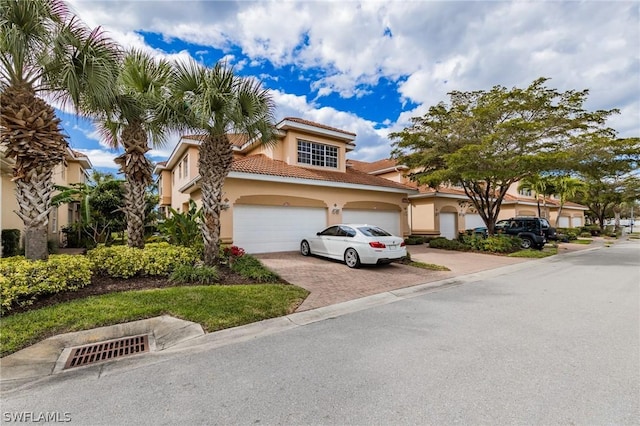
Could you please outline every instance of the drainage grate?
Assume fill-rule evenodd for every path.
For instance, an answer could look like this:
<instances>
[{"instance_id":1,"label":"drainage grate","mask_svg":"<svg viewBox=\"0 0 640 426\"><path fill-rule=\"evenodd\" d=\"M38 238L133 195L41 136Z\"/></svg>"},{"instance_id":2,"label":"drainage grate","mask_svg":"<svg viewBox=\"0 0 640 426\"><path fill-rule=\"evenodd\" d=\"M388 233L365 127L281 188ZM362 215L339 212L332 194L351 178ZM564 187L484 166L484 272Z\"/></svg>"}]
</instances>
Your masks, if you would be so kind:
<instances>
[{"instance_id":1,"label":"drainage grate","mask_svg":"<svg viewBox=\"0 0 640 426\"><path fill-rule=\"evenodd\" d=\"M73 348L71 349L71 353L65 365L64 369L88 365L149 351L148 335L140 335L104 342Z\"/></svg>"}]
</instances>

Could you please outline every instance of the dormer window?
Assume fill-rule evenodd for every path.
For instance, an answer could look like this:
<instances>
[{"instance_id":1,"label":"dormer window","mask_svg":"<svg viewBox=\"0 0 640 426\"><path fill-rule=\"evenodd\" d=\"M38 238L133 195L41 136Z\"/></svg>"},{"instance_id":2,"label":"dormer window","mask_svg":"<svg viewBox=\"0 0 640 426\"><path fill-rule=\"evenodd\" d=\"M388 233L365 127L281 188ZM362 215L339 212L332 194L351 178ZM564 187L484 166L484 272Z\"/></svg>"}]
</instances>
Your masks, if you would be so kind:
<instances>
[{"instance_id":1,"label":"dormer window","mask_svg":"<svg viewBox=\"0 0 640 426\"><path fill-rule=\"evenodd\" d=\"M338 168L338 147L302 140L298 140L298 163L323 167Z\"/></svg>"}]
</instances>

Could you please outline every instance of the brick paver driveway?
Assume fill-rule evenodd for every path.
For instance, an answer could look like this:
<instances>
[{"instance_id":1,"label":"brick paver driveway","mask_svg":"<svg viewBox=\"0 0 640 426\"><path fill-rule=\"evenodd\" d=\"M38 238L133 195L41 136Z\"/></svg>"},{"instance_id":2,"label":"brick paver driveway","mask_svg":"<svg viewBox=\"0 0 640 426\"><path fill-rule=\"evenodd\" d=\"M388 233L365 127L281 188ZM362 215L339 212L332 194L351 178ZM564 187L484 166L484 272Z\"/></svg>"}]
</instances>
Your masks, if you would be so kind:
<instances>
[{"instance_id":1,"label":"brick paver driveway","mask_svg":"<svg viewBox=\"0 0 640 426\"><path fill-rule=\"evenodd\" d=\"M397 289L507 265L527 261L528 259L431 249L423 245L409 247L413 260L449 267L450 271L432 271L399 264L363 266L359 269L350 269L344 263L313 256L305 257L297 252L284 252L256 255L265 265L290 283L307 289L311 293L297 311L313 309Z\"/></svg>"}]
</instances>

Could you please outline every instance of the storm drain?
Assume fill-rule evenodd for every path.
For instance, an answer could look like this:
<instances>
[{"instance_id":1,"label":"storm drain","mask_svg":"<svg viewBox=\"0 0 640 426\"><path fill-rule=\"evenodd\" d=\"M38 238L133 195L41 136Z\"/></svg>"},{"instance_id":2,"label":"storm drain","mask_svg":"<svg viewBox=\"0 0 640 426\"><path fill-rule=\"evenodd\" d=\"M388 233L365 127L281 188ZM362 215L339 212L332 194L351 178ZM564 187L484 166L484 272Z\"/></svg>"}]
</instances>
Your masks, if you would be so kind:
<instances>
[{"instance_id":1,"label":"storm drain","mask_svg":"<svg viewBox=\"0 0 640 426\"><path fill-rule=\"evenodd\" d=\"M101 362L133 355L149 351L148 335L140 335L115 340L72 348L70 355L64 367L64 369L89 365Z\"/></svg>"}]
</instances>

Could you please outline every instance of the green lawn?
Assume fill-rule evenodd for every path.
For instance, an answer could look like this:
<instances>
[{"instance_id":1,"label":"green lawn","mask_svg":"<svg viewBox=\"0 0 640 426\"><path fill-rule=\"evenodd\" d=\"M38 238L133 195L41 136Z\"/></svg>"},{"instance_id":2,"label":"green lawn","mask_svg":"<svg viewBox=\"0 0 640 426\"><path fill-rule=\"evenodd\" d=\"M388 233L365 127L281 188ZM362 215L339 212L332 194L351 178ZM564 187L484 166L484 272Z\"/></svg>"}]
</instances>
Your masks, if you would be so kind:
<instances>
[{"instance_id":1,"label":"green lawn","mask_svg":"<svg viewBox=\"0 0 640 426\"><path fill-rule=\"evenodd\" d=\"M532 249L522 250L509 254L508 257L529 258L543 258L555 255L558 253L557 247L549 246L545 246L542 250L538 250Z\"/></svg>"},{"instance_id":2,"label":"green lawn","mask_svg":"<svg viewBox=\"0 0 640 426\"><path fill-rule=\"evenodd\" d=\"M4 356L49 337L57 334L88 329L154 317L165 314L201 324L207 332L233 327L288 314L294 311L308 295L308 291L292 285L276 284L262 284L260 285L201 286L177 287L123 292L85 298L53 306L0 318L0 356Z\"/></svg>"},{"instance_id":3,"label":"green lawn","mask_svg":"<svg viewBox=\"0 0 640 426\"><path fill-rule=\"evenodd\" d=\"M577 238L579 239L569 241L569 243L580 244L587 245L592 243L592 240L590 239L583 239Z\"/></svg>"},{"instance_id":4,"label":"green lawn","mask_svg":"<svg viewBox=\"0 0 640 426\"><path fill-rule=\"evenodd\" d=\"M409 265L415 267L423 269L438 271L451 271L448 267L440 265L435 264L431 264L417 261L410 261Z\"/></svg>"}]
</instances>

